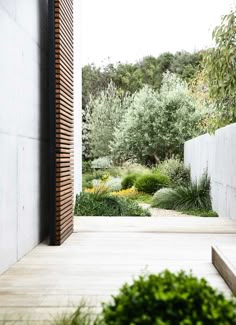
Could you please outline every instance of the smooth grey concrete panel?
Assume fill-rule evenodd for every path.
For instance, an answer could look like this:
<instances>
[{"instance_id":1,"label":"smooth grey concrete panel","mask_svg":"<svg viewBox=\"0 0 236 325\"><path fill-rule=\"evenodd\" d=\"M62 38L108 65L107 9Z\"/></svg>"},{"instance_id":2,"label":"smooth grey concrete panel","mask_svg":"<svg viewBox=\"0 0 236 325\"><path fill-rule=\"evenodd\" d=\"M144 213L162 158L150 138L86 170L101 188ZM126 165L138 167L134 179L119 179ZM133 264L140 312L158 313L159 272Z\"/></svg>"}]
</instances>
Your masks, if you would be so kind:
<instances>
[{"instance_id":1,"label":"smooth grey concrete panel","mask_svg":"<svg viewBox=\"0 0 236 325\"><path fill-rule=\"evenodd\" d=\"M17 213L18 219L18 259L23 256L40 242L40 219L39 208L41 203L40 200L40 173L38 172L40 169L40 141L26 138L20 138L18 144L17 152L18 154L18 167L17 165L18 181L17 193L18 199Z\"/></svg>"},{"instance_id":2,"label":"smooth grey concrete panel","mask_svg":"<svg viewBox=\"0 0 236 325\"><path fill-rule=\"evenodd\" d=\"M10 16L4 11L0 11L0 15L1 29L3 34L1 38L1 48L3 49L1 53L1 74L0 87L1 105L4 107L8 107L8 111L0 110L0 131L12 134L21 135L36 138L45 137L41 130L40 114L42 114L39 106L45 110L46 106L41 104L42 98L42 94L47 92L46 86L47 72L46 66L47 62L47 56L45 52L45 46L47 42L47 35L45 35L46 29L44 28L42 37L37 29L36 33L37 41L32 40L26 32L20 28L18 24L13 22ZM35 3L35 8L39 7L38 1L34 0L28 3ZM28 21L28 16L31 16L29 9L26 12L27 16L24 20ZM17 2L17 7L24 6L24 2ZM31 109L36 106L37 104L39 109ZM7 32L7 37L4 36L6 30ZM47 1L41 1L42 4ZM20 12L24 12L21 8Z\"/></svg>"},{"instance_id":3,"label":"smooth grey concrete panel","mask_svg":"<svg viewBox=\"0 0 236 325\"><path fill-rule=\"evenodd\" d=\"M13 19L15 19L16 15L16 1L18 0L0 0L0 11L2 6L2 9L6 10L6 11L10 16Z\"/></svg>"},{"instance_id":4,"label":"smooth grey concrete panel","mask_svg":"<svg viewBox=\"0 0 236 325\"><path fill-rule=\"evenodd\" d=\"M185 143L185 154L184 156L185 164L191 168L191 178L194 180L198 180L206 169L211 179L211 191L213 208L218 213L220 217L227 217L236 220L236 140L236 124L231 124L216 131L215 135L206 134L193 139Z\"/></svg>"},{"instance_id":5,"label":"smooth grey concrete panel","mask_svg":"<svg viewBox=\"0 0 236 325\"><path fill-rule=\"evenodd\" d=\"M0 273L6 269L39 243L47 234L47 229L49 214L49 114L48 91L48 27L47 0L34 0L6 1L0 0L0 31L1 43L0 60L1 64L0 85L0 98L1 102L0 117L0 140L1 150L0 169L1 193L0 202Z\"/></svg>"},{"instance_id":6,"label":"smooth grey concrete panel","mask_svg":"<svg viewBox=\"0 0 236 325\"><path fill-rule=\"evenodd\" d=\"M18 224L17 215L17 172L16 168L17 160L17 138L13 136L10 137L4 134L0 134L0 146L1 150L0 169L0 273L7 268L17 260L17 222Z\"/></svg>"},{"instance_id":7,"label":"smooth grey concrete panel","mask_svg":"<svg viewBox=\"0 0 236 325\"><path fill-rule=\"evenodd\" d=\"M16 20L17 22L25 32L25 35L29 36L33 41L38 43L39 39L38 40L38 36L40 32L40 26L39 22L40 20L40 16L39 5L40 1L30 0L32 1L26 0L21 0L16 2Z\"/></svg>"},{"instance_id":8,"label":"smooth grey concrete panel","mask_svg":"<svg viewBox=\"0 0 236 325\"><path fill-rule=\"evenodd\" d=\"M0 131L7 133L16 134L18 124L20 107L19 104L19 86L16 81L17 75L18 70L21 65L21 60L20 53L17 49L21 43L21 33L17 31L17 26L11 18L5 11L0 9L0 25L1 47L0 59L1 59L0 91L1 104L0 115Z\"/></svg>"}]
</instances>

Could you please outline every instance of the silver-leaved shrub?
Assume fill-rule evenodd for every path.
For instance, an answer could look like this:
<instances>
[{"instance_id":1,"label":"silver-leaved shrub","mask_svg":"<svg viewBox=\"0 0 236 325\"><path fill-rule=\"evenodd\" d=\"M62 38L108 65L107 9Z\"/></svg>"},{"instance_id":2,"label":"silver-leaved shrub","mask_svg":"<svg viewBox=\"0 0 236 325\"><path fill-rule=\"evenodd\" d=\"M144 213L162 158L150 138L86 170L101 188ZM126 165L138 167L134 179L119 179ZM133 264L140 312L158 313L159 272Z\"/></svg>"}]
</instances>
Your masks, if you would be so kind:
<instances>
[{"instance_id":1,"label":"silver-leaved shrub","mask_svg":"<svg viewBox=\"0 0 236 325\"><path fill-rule=\"evenodd\" d=\"M187 83L183 81L176 75L169 72L164 74L162 86L160 92L154 90L147 85L134 95L132 102L126 111L120 123L115 129L113 140L110 143L111 154L113 159L121 162L130 159L136 159L138 162L145 163L150 160L156 162L175 155L183 155L183 146L185 141L199 134L198 123L200 116L200 111L197 103L191 95L188 89Z\"/></svg>"}]
</instances>

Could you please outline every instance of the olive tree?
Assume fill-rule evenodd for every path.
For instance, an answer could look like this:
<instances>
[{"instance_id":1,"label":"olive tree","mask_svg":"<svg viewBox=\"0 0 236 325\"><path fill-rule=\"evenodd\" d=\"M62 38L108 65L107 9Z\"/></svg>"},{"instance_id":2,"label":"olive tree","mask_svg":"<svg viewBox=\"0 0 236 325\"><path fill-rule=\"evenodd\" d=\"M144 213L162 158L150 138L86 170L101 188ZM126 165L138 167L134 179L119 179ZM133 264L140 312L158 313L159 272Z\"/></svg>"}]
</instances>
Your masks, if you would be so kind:
<instances>
[{"instance_id":1,"label":"olive tree","mask_svg":"<svg viewBox=\"0 0 236 325\"><path fill-rule=\"evenodd\" d=\"M187 84L174 74L168 72L164 74L162 85L160 92L154 90L147 86L144 87L134 95L132 102L125 113L123 118L114 132L114 138L110 145L113 158L119 161L123 161L129 159L135 159L143 163L149 160L156 162L174 155L183 155L183 145L186 140L198 134L197 123L200 115L196 109L196 103L189 93Z\"/></svg>"},{"instance_id":2,"label":"olive tree","mask_svg":"<svg viewBox=\"0 0 236 325\"><path fill-rule=\"evenodd\" d=\"M87 144L87 148L93 158L99 157L110 156L110 149L109 144L113 139L113 134L115 129L119 124L124 113L131 99L131 98L125 95L120 95L113 83L110 83L107 89L103 91L96 97L91 97L87 105L87 110L86 122L83 127L84 131L84 144Z\"/></svg>"}]
</instances>

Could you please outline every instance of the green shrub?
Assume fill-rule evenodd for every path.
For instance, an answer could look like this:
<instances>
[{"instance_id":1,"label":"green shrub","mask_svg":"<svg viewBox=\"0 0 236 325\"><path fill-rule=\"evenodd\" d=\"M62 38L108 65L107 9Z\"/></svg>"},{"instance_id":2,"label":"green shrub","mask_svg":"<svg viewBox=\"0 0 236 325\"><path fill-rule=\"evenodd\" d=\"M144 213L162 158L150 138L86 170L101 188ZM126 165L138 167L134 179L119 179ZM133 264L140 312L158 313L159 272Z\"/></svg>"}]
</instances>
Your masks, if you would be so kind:
<instances>
[{"instance_id":1,"label":"green shrub","mask_svg":"<svg viewBox=\"0 0 236 325\"><path fill-rule=\"evenodd\" d=\"M90 173L92 170L91 165L91 161L84 161L83 159L82 164L82 171L83 175L85 173Z\"/></svg>"},{"instance_id":2,"label":"green shrub","mask_svg":"<svg viewBox=\"0 0 236 325\"><path fill-rule=\"evenodd\" d=\"M128 174L128 175L124 177L121 184L122 184L122 189L126 189L131 188L133 187L138 176L138 174Z\"/></svg>"},{"instance_id":3,"label":"green shrub","mask_svg":"<svg viewBox=\"0 0 236 325\"><path fill-rule=\"evenodd\" d=\"M109 176L109 173L101 170L98 170L91 173L86 173L82 175L82 186L83 190L87 188L92 188L93 186L93 181L95 180L99 180L104 178L105 177Z\"/></svg>"},{"instance_id":4,"label":"green shrub","mask_svg":"<svg viewBox=\"0 0 236 325\"><path fill-rule=\"evenodd\" d=\"M111 158L109 157L101 157L96 159L91 162L91 167L94 169L100 169L104 170L110 168L111 166Z\"/></svg>"},{"instance_id":5,"label":"green shrub","mask_svg":"<svg viewBox=\"0 0 236 325\"><path fill-rule=\"evenodd\" d=\"M159 189L168 185L169 181L168 177L159 173L155 173L157 174L145 174L137 178L137 179L135 182L135 186L137 190L141 192L148 193L152 194Z\"/></svg>"},{"instance_id":6,"label":"green shrub","mask_svg":"<svg viewBox=\"0 0 236 325\"><path fill-rule=\"evenodd\" d=\"M121 197L116 197L108 194L88 193L83 192L79 195L76 195L75 211L75 215L82 216L150 216L150 212L147 210L142 208L135 202L133 200Z\"/></svg>"},{"instance_id":7,"label":"green shrub","mask_svg":"<svg viewBox=\"0 0 236 325\"><path fill-rule=\"evenodd\" d=\"M141 203L151 204L152 202L152 195L147 193L139 192L138 193L134 198L135 201Z\"/></svg>"},{"instance_id":8,"label":"green shrub","mask_svg":"<svg viewBox=\"0 0 236 325\"><path fill-rule=\"evenodd\" d=\"M117 167L113 167L108 169L107 168L106 173L108 173L110 176L115 177L121 176L122 173L121 168Z\"/></svg>"},{"instance_id":9,"label":"green shrub","mask_svg":"<svg viewBox=\"0 0 236 325\"><path fill-rule=\"evenodd\" d=\"M172 188L173 187L181 185L188 185L190 182L190 169L184 166L184 163L179 159L175 158L171 158L171 159L166 160L158 165L157 171L169 177Z\"/></svg>"},{"instance_id":10,"label":"green shrub","mask_svg":"<svg viewBox=\"0 0 236 325\"><path fill-rule=\"evenodd\" d=\"M121 177L111 177L109 176L106 181L99 179L95 179L92 181L93 187L99 186L99 184L103 183L106 188L107 186L107 191L111 192L116 191L117 191L121 190L122 186L122 181Z\"/></svg>"},{"instance_id":11,"label":"green shrub","mask_svg":"<svg viewBox=\"0 0 236 325\"><path fill-rule=\"evenodd\" d=\"M82 188L84 189L88 188L92 188L92 182L95 177L94 178L94 174L83 174L82 177Z\"/></svg>"},{"instance_id":12,"label":"green shrub","mask_svg":"<svg viewBox=\"0 0 236 325\"><path fill-rule=\"evenodd\" d=\"M105 177L110 176L109 172L107 171L99 170L95 170L97 171L94 171L92 175L93 177L93 179L95 179L99 180L104 178Z\"/></svg>"},{"instance_id":13,"label":"green shrub","mask_svg":"<svg viewBox=\"0 0 236 325\"><path fill-rule=\"evenodd\" d=\"M160 208L176 210L205 210L209 211L213 209L212 208L210 193L210 180L206 174L204 174L201 179L197 182L190 183L188 186L179 186L173 189L163 189L159 191L154 195L153 200L152 206Z\"/></svg>"},{"instance_id":14,"label":"green shrub","mask_svg":"<svg viewBox=\"0 0 236 325\"><path fill-rule=\"evenodd\" d=\"M140 175L145 173L149 173L150 171L151 170L147 167L143 165L136 163L127 161L122 165L123 175L125 176L131 174L135 174Z\"/></svg>"},{"instance_id":15,"label":"green shrub","mask_svg":"<svg viewBox=\"0 0 236 325\"><path fill-rule=\"evenodd\" d=\"M235 301L227 299L220 293L214 289L203 279L198 279L191 275L181 272L174 274L168 271L165 271L157 275L141 276L130 285L126 284L121 288L119 294L114 296L111 302L103 305L102 315L104 319L104 323L108 325L128 325L132 324L139 325L190 325L194 324L199 325L236 325Z\"/></svg>"}]
</instances>

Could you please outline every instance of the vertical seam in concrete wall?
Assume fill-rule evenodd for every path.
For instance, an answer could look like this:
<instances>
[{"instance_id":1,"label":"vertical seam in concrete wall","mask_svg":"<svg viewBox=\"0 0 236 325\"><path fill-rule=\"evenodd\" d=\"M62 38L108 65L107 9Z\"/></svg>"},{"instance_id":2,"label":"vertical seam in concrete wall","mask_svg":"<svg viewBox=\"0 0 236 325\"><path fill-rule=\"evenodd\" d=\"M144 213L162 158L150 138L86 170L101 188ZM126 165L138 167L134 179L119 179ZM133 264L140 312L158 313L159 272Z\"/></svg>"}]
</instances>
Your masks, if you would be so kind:
<instances>
[{"instance_id":1,"label":"vertical seam in concrete wall","mask_svg":"<svg viewBox=\"0 0 236 325\"><path fill-rule=\"evenodd\" d=\"M16 253L17 261L19 258L19 216L18 212L19 200L19 175L18 171L19 161L19 152L18 139L16 136L16 225L17 223L16 230Z\"/></svg>"}]
</instances>

